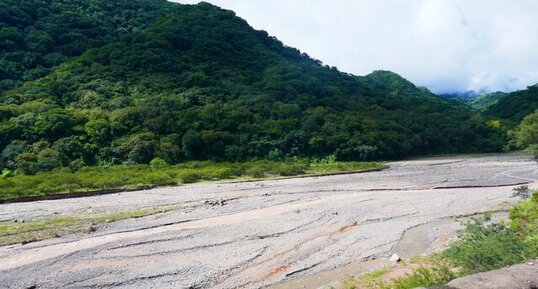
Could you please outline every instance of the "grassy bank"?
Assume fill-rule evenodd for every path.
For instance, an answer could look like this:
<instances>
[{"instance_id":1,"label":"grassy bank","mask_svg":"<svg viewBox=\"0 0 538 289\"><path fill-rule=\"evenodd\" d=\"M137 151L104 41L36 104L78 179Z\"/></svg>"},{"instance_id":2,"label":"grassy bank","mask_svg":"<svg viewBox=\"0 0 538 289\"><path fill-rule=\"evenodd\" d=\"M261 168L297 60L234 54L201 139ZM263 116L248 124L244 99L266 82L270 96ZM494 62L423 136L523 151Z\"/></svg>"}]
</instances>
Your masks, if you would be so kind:
<instances>
[{"instance_id":1,"label":"grassy bank","mask_svg":"<svg viewBox=\"0 0 538 289\"><path fill-rule=\"evenodd\" d=\"M343 172L355 172L386 168L385 164L374 162L337 162L333 161L325 162L293 161L270 161L263 160L241 163L190 162L177 165L156 164L150 165L126 165L103 167L86 167L76 172L71 172L67 170L60 170L32 175L20 175L0 177L0 201L16 200L21 198L104 190L117 189L128 189L182 184L204 181L212 181L230 179L258 179L288 176L313 175Z\"/></svg>"},{"instance_id":2,"label":"grassy bank","mask_svg":"<svg viewBox=\"0 0 538 289\"><path fill-rule=\"evenodd\" d=\"M497 269L507 266L521 263L538 258L538 190L531 195L529 190L524 187L519 187L514 194L523 197L523 201L510 210L509 220L498 223L492 223L489 215L470 221L460 233L458 241L453 242L444 252L424 258L416 258L403 264L398 264L398 269L388 268L358 277L342 280L342 288L351 289L410 289L421 287L443 285L456 278Z\"/></svg>"},{"instance_id":3,"label":"grassy bank","mask_svg":"<svg viewBox=\"0 0 538 289\"><path fill-rule=\"evenodd\" d=\"M189 207L194 207L201 204L193 203L185 203L187 204L170 205L129 210L110 213L93 213L80 215L58 216L34 220L18 221L0 222L0 246L21 243L26 243L33 242L75 233L89 233L93 231L95 226L100 224L116 222L127 219L144 217Z\"/></svg>"}]
</instances>

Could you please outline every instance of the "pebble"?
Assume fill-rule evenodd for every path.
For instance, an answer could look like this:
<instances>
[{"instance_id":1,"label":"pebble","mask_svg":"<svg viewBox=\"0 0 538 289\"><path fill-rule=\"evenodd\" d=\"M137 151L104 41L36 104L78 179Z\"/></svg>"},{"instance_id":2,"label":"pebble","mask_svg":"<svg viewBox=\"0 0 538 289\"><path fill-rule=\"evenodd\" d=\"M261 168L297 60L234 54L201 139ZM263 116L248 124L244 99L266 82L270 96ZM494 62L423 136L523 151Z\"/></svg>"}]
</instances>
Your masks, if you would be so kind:
<instances>
[{"instance_id":1,"label":"pebble","mask_svg":"<svg viewBox=\"0 0 538 289\"><path fill-rule=\"evenodd\" d=\"M394 254L390 257L389 261L390 260L393 263L397 263L402 259L398 256L400 255Z\"/></svg>"}]
</instances>

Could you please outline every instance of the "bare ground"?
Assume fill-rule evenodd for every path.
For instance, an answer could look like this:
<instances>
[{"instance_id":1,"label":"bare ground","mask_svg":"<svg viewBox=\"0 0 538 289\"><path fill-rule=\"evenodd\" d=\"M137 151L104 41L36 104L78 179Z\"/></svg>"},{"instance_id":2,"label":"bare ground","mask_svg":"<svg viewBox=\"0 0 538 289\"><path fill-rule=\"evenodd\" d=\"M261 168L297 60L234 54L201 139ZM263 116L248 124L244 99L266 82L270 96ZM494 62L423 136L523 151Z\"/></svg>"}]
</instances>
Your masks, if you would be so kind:
<instances>
[{"instance_id":1,"label":"bare ground","mask_svg":"<svg viewBox=\"0 0 538 289\"><path fill-rule=\"evenodd\" d=\"M456 227L445 221L453 217L471 215L491 210L503 210L511 201L512 187L525 183L535 183L538 179L538 167L528 156L511 154L474 157L456 157L416 160L391 163L391 168L380 172L254 182L201 184L81 198L0 205L0 221L27 220L52 216L107 212L185 203L198 205L161 214L103 225L90 234L80 234L27 244L0 247L0 288L25 288L34 286L44 288L262 288L280 283L279 288L294 281L296 288L316 288L331 281L326 272L337 272L343 268L352 268L344 273L363 270L364 266L353 265L365 260L379 260L393 253L416 254L442 244L453 236Z\"/></svg>"}]
</instances>

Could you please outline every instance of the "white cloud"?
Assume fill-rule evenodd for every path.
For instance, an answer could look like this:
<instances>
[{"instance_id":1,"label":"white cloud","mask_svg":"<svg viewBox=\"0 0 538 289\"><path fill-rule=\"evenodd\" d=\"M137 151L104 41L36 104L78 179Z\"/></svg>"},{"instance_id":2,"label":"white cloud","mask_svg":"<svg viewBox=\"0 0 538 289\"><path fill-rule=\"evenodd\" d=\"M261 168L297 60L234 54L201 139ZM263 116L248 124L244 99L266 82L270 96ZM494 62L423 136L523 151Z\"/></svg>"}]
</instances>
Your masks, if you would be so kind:
<instances>
[{"instance_id":1,"label":"white cloud","mask_svg":"<svg viewBox=\"0 0 538 289\"><path fill-rule=\"evenodd\" d=\"M335 0L207 0L217 6L233 10L257 29L265 30L285 43L344 71L362 75L377 69L385 69L395 71L418 85L425 86L438 93L473 90L506 91L521 89L538 82L538 0ZM193 0L174 0L183 3L190 4L200 2Z\"/></svg>"}]
</instances>

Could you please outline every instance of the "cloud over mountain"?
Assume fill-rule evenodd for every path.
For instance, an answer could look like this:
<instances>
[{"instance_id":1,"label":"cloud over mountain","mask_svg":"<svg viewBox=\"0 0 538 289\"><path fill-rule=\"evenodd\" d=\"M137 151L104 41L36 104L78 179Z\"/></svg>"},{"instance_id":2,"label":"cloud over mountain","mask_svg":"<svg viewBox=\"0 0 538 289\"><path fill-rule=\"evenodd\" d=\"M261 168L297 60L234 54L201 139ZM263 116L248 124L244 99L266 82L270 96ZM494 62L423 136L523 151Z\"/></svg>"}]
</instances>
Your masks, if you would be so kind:
<instances>
[{"instance_id":1,"label":"cloud over mountain","mask_svg":"<svg viewBox=\"0 0 538 289\"><path fill-rule=\"evenodd\" d=\"M266 30L288 45L298 48L323 62L347 72L363 75L377 69L394 70L419 85L426 86L437 93L460 92L471 90L506 91L521 89L538 82L538 16L538 2L533 0L504 1L500 0L445 0L433 1L423 0L397 1L379 0L344 0L334 1L312 0L259 0L255 1L239 0L209 0L209 2L234 11L256 28ZM182 3L197 3L197 0L175 0Z\"/></svg>"}]
</instances>

